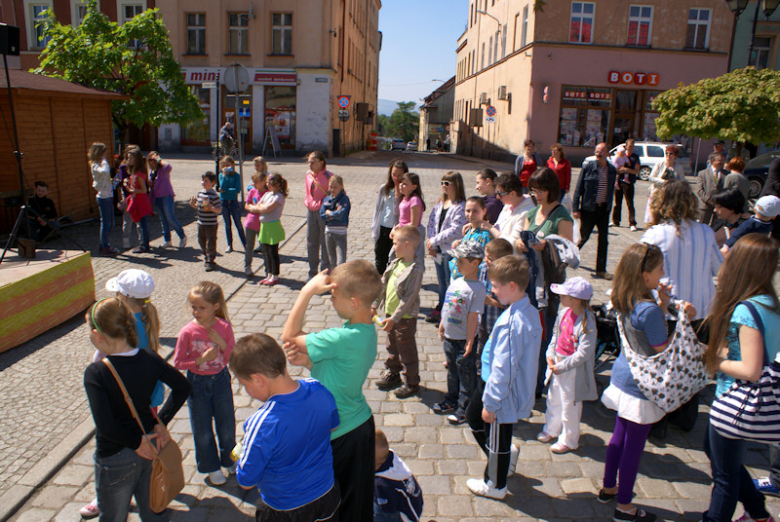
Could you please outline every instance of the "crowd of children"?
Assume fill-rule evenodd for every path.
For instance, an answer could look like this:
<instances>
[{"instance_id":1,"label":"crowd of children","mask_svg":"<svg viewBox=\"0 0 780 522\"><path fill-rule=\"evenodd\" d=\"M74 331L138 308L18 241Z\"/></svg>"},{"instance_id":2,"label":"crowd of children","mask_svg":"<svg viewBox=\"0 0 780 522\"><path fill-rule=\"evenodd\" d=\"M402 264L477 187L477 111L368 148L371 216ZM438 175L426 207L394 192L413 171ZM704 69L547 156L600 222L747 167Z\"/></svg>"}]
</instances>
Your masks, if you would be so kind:
<instances>
[{"instance_id":1,"label":"crowd of children","mask_svg":"<svg viewBox=\"0 0 780 522\"><path fill-rule=\"evenodd\" d=\"M378 429L362 390L377 356L377 324L386 334L387 357L377 387L403 400L420 393L421 383L416 333L426 252L435 260L439 285L439 307L428 319L437 323L447 371L447 393L431 409L454 425L467 424L487 460L483 475L465 482L475 495L501 500L507 495L507 480L515 471L520 451L512 442L514 424L530 416L537 396L538 360L546 361L545 385L548 389L544 427L536 438L558 454L578 450L583 402L599 398L595 381L596 319L590 307L593 287L580 276L549 286L562 305L546 342L542 320L530 290L534 288L528 256L515 254L513 238L521 216L515 210L531 205L515 175L483 170L477 176L477 190L485 196L466 198L461 174L449 171L441 180L442 192L425 227L421 226L425 206L418 176L398 163L391 164L387 184L380 188L375 219L379 224L376 253L388 251L381 241L392 242L381 275L371 261L346 259L350 203L341 177L325 170L324 160L313 154L307 184L310 218L321 220L323 241L314 248L328 258L329 268L313 274L300 291L283 327L282 344L261 332L235 340L223 289L208 280L196 284L186 297L193 319L179 331L172 364L186 375L186 384L175 378L159 359L159 319L150 299L155 284L145 272L131 269L110 280L105 288L116 293L113 316L125 314L134 327L102 332L107 326L97 313L109 306L98 302L87 319L97 351L87 376L104 387L96 363L146 349L152 356L149 391L137 389L133 400L156 411L164 399L163 382L173 390L159 415L167 423L186 397L198 471L217 487L233 473L241 487L260 489L256 520L420 520L424 495L406 463L390 449L385 433ZM237 185L231 158L223 161L221 174L203 173L201 190L189 203L197 210L198 236L208 272L215 268L217 215L223 214L230 247L232 219L245 246L245 272L250 277L256 241L263 255L268 287L279 282L279 243L286 237L280 219L288 193L287 181L258 158L244 207L246 236L232 204ZM615 428L607 448L603 484L596 500L616 503L613 520L649 522L657 517L632 504L634 482L650 428L665 412L642 393L622 350L601 401L616 412ZM664 316L670 309L669 285L663 283L664 255L658 247L639 243L627 248L616 270L611 298L631 349L649 357L666 349L670 341ZM731 256L752 267L767 255L751 262L745 249L770 250L750 232L765 232L766 222L780 213L780 200L771 196L758 200L755 217L731 235ZM100 439L108 429L131 430L140 458L145 458L144 444L159 444L165 437L150 425L144 434L131 424L116 429L97 419L117 393L87 387ZM135 484L118 486L96 483L97 499L80 511L87 518L123 503L134 494L138 503L148 502ZM305 331L305 317L315 296L327 294L343 326L315 332ZM244 424L243 439L237 446L231 371L250 396L264 403ZM110 183L104 149L93 146L90 156L99 201ZM771 281L755 281L751 295L733 293L731 300L761 297L778 307ZM129 162L128 197L145 192L137 157ZM744 376L734 353L710 358L727 375ZM737 498L766 521L764 505L752 490ZM708 520L721 520L732 507L713 502ZM286 364L306 367L312 377L294 380ZM123 448L104 445L98 451L104 460ZM697 315L692 304L679 303L691 320ZM101 250L112 248L101 234ZM720 441L710 454L729 446Z\"/></svg>"}]
</instances>

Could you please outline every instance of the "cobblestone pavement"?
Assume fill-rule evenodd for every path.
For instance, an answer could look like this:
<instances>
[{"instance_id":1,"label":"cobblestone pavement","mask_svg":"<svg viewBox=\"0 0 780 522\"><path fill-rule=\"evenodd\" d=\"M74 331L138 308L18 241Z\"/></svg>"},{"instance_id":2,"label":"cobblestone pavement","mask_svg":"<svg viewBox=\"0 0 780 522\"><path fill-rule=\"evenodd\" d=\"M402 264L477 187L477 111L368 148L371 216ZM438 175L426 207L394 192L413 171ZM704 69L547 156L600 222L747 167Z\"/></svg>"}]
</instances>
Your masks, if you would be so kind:
<instances>
[{"instance_id":1,"label":"cobblestone pavement","mask_svg":"<svg viewBox=\"0 0 780 522\"><path fill-rule=\"evenodd\" d=\"M509 494L503 502L473 497L464 485L467 478L481 476L485 460L466 427L453 427L430 410L446 388L444 357L434 326L419 321L418 338L423 389L420 396L401 401L375 387L386 354L381 333L379 355L364 389L378 424L418 478L425 495L425 520L447 521L602 520L611 518L611 508L596 503L594 496L600 484L606 447L614 422L614 414L597 402L586 403L583 414L581 446L574 454L554 455L534 438L543 424L544 401L538 401L532 418L515 426L514 436L521 449L517 475L509 479ZM16 349L0 355L0 407L5 414L0 419L0 521L11 514L14 521L78 521L78 508L94 497L92 423L82 384L82 373L93 352L80 316ZM220 270L205 276L198 255L193 212L180 203L176 206L191 242L185 250L157 250L152 254L93 259L98 297L107 295L103 283L124 268L141 265L154 276L157 286L153 299L161 313L163 343L169 352L179 329L190 319L183 305L189 287L206 276L224 288L237 337L260 330L277 338L307 273L304 220L301 190L305 166L301 159L271 162L271 171L279 171L290 181L291 193L282 219L289 239L281 249L283 284L270 289L258 284L259 276L247 281L243 274L243 255L237 252L219 258ZM635 490L637 502L669 520L697 520L710 495L709 463L701 447L708 408L702 405L697 429L687 434L671 428L665 444L648 443ZM169 426L184 450L187 486L171 507L174 521L251 520L256 492L243 492L232 477L223 487L208 487L196 469L186 406ZM369 231L376 191L386 177L387 162L401 153L361 153L331 162L329 169L344 176L346 189L352 201L348 257L374 260ZM429 209L439 194L441 174L459 169L472 195L476 171L486 164L503 171L510 166L450 155L402 154L412 170L420 175ZM214 166L210 161L182 156L172 159L174 187L181 201L198 190L200 173ZM306 328L314 331L340 324L328 300L315 298L307 314ZM622 251L642 235L624 228L610 228L610 261L607 269L612 272ZM260 405L234 383L237 422L241 423ZM434 305L436 276L429 260L422 295L423 313ZM754 446L746 459L754 475L766 475L767 449ZM74 238L86 246L96 248L97 224L72 228ZM594 236L582 250L583 268L572 273L587 276L594 264L596 240ZM595 301L604 301L608 283L594 280ZM647 185L641 182L636 203L642 217ZM225 252L224 228L219 228L219 252ZM608 384L608 372L598 375L600 388ZM780 513L780 501L771 498L772 513ZM154 222L153 237L159 245L159 224ZM293 376L304 375L307 371L292 367ZM712 393L706 390L704 404L710 403ZM114 244L120 244L119 231L114 231ZM15 515L12 507L23 501Z\"/></svg>"}]
</instances>

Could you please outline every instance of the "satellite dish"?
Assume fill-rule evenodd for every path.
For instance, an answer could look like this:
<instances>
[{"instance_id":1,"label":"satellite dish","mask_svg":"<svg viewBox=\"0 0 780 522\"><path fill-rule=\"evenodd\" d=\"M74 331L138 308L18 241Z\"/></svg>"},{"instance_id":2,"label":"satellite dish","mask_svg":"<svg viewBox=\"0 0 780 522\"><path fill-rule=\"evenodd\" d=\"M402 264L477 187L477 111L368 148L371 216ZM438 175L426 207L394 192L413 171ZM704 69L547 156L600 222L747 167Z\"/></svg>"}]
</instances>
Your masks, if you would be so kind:
<instances>
[{"instance_id":1,"label":"satellite dish","mask_svg":"<svg viewBox=\"0 0 780 522\"><path fill-rule=\"evenodd\" d=\"M234 63L226 68L224 80L224 84L229 92L233 94L246 91L249 85L249 75L247 70L244 66Z\"/></svg>"}]
</instances>

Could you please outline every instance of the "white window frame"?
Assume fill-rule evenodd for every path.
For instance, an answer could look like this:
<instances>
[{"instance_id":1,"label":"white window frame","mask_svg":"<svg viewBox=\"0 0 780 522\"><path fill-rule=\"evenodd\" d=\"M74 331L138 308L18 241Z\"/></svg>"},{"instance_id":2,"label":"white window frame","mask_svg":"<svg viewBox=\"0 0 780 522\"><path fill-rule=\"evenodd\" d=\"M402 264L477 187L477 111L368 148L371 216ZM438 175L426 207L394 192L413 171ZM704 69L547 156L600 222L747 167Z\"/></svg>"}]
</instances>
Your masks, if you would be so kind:
<instances>
[{"instance_id":1,"label":"white window frame","mask_svg":"<svg viewBox=\"0 0 780 522\"><path fill-rule=\"evenodd\" d=\"M207 16L206 12L185 12L186 40L185 50L188 55L197 55L199 56L208 54L206 46L207 42L206 37L206 22ZM201 53L190 53L189 45L190 31L192 30L203 34L203 48ZM197 25L189 26L189 15L202 16L203 18L204 26Z\"/></svg>"},{"instance_id":2,"label":"white window frame","mask_svg":"<svg viewBox=\"0 0 780 522\"><path fill-rule=\"evenodd\" d=\"M272 40L271 43L271 50L272 54L281 56L286 55L292 55L293 39L293 12L275 12L271 14L272 28L271 35ZM280 34L279 42L280 41L281 52L275 52L274 47L274 40L277 32L281 33ZM289 31L290 49L285 49L284 40L285 42L285 36ZM281 24L274 24L273 19L275 15L280 15L281 19ZM290 17L290 25L285 25L284 23L286 15Z\"/></svg>"},{"instance_id":3,"label":"white window frame","mask_svg":"<svg viewBox=\"0 0 780 522\"><path fill-rule=\"evenodd\" d=\"M700 26L705 26L706 33L704 46L703 48L693 47L688 47L688 49L705 50L709 49L709 43L711 31L710 32L712 22L713 10L709 8L690 7L686 27L686 44L687 42L687 32L688 26L692 25L692 21L690 19L690 11L695 9L698 12L704 11L708 11L709 15L706 23L700 22L698 18L693 25L697 26L696 32L698 32ZM694 38L694 43L695 45L696 38ZM697 18L699 16L697 12Z\"/></svg>"},{"instance_id":4,"label":"white window frame","mask_svg":"<svg viewBox=\"0 0 780 522\"><path fill-rule=\"evenodd\" d=\"M638 47L650 47L652 40L652 32L653 26L654 6L631 4L629 7L629 14L628 21L629 27L632 22L636 22L638 24L637 35L637 40L633 43L628 40L628 27L627 30L627 45ZM642 23L649 23L647 44L640 44L638 40ZM638 8L640 13L639 16L632 17L630 13L632 8ZM650 9L650 14L649 18L642 15L642 10L648 8Z\"/></svg>"},{"instance_id":5,"label":"white window frame","mask_svg":"<svg viewBox=\"0 0 780 522\"><path fill-rule=\"evenodd\" d=\"M572 1L570 8L570 21L567 30L568 34L567 43L572 43L585 45L589 45L593 43L593 37L595 26L595 14L596 4L595 2L581 1ZM591 18L591 39L587 42L582 42L582 31L583 21L580 22L580 33L577 41L571 41L571 28L573 20L575 16L574 9L574 4L582 4L583 8L583 12L577 14L584 22L585 16L584 11L584 7L587 3L593 6L593 12L587 16Z\"/></svg>"},{"instance_id":6,"label":"white window frame","mask_svg":"<svg viewBox=\"0 0 780 522\"><path fill-rule=\"evenodd\" d=\"M228 31L228 49L227 51L229 55L250 55L249 44L249 15L248 11L230 11L227 13ZM247 25L230 25L230 15L235 15L239 17L238 19L239 23L242 16L246 17ZM231 49L230 45L231 33L234 31L238 33L238 49ZM241 33L246 32L247 49L243 49Z\"/></svg>"},{"instance_id":7,"label":"white window frame","mask_svg":"<svg viewBox=\"0 0 780 522\"><path fill-rule=\"evenodd\" d=\"M79 7L86 7L88 3L88 0L71 0L71 24L73 27L77 27L84 21L79 15ZM100 10L100 4L98 0L97 7L98 13Z\"/></svg>"},{"instance_id":8,"label":"white window frame","mask_svg":"<svg viewBox=\"0 0 780 522\"><path fill-rule=\"evenodd\" d=\"M117 21L121 26L132 18L125 18L125 7L132 6L138 7L139 5L141 8L141 13L146 10L146 2L137 0L117 0Z\"/></svg>"},{"instance_id":9,"label":"white window frame","mask_svg":"<svg viewBox=\"0 0 780 522\"><path fill-rule=\"evenodd\" d=\"M49 41L38 42L36 30L36 19L33 14L34 7L42 7L53 10L53 0L24 0L24 9L27 31L28 49L44 49Z\"/></svg>"}]
</instances>

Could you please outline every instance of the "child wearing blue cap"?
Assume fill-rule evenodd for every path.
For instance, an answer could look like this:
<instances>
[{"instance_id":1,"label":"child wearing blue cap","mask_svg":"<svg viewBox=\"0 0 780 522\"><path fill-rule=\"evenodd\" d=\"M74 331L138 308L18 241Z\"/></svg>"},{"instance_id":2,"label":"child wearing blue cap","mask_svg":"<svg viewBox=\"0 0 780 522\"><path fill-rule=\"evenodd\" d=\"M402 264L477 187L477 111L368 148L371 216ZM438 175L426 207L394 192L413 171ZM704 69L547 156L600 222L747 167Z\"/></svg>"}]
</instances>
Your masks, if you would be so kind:
<instances>
[{"instance_id":1,"label":"child wearing blue cap","mask_svg":"<svg viewBox=\"0 0 780 522\"><path fill-rule=\"evenodd\" d=\"M582 402L586 400L596 400L598 396L594 375L594 366L597 335L595 315L590 311L589 302L593 294L593 289L590 283L581 277L567 279L564 284L551 284L551 291L561 296L562 309L558 314L546 355L548 367L546 377L550 382L547 398L546 425L536 438L543 443L558 438L550 448L553 453L562 454L578 448Z\"/></svg>"}]
</instances>

